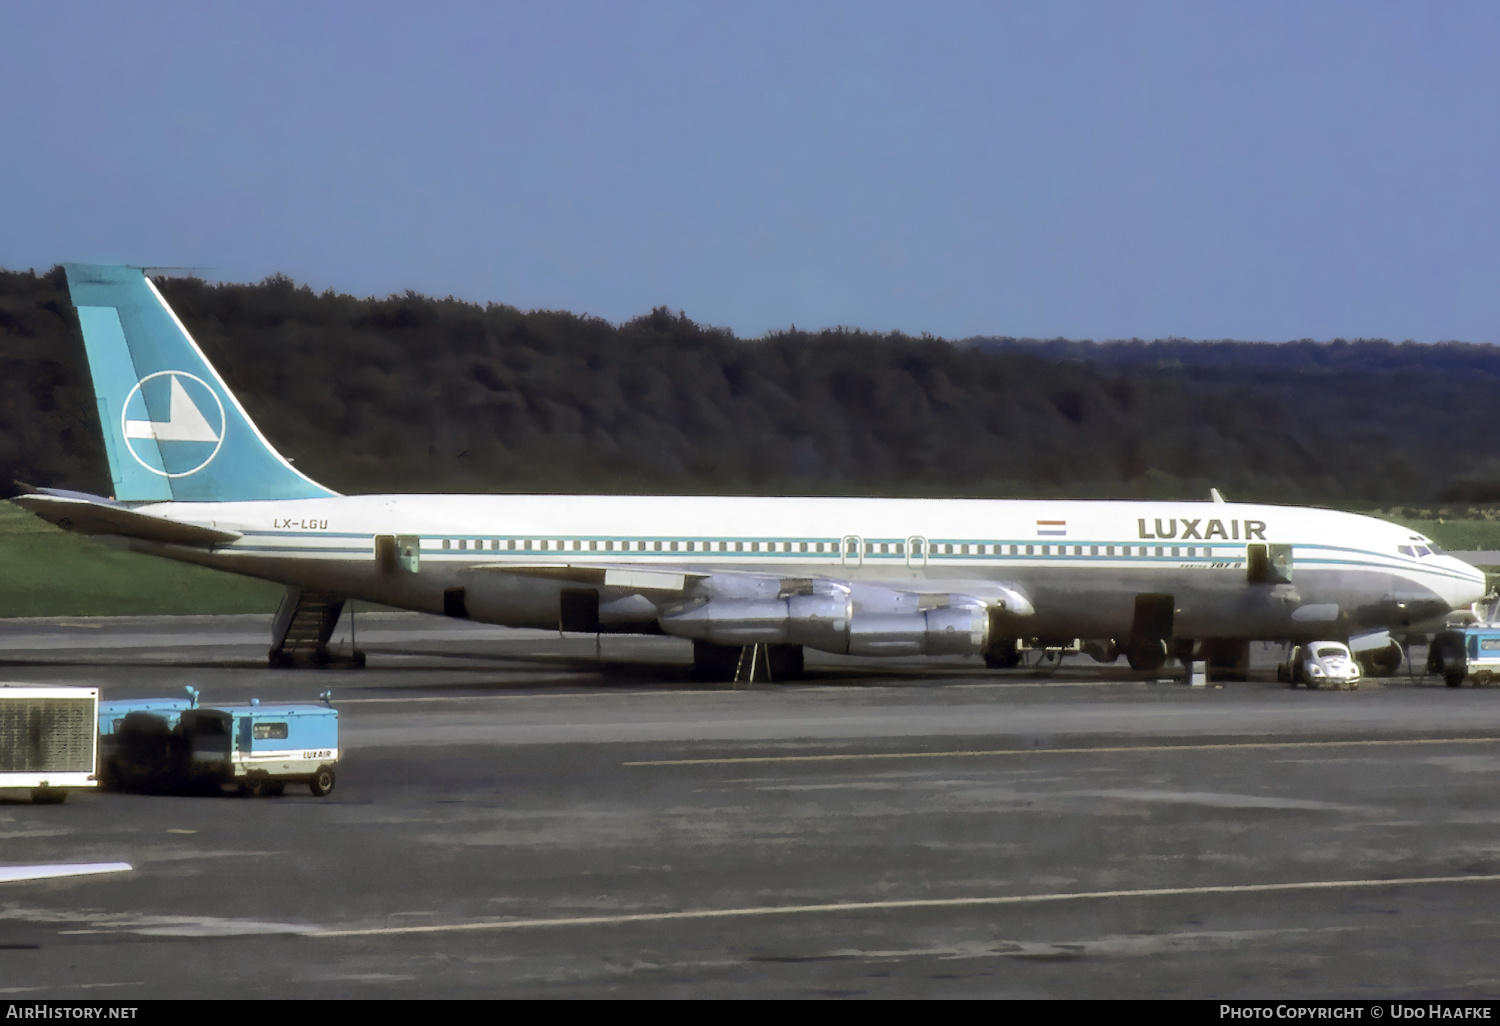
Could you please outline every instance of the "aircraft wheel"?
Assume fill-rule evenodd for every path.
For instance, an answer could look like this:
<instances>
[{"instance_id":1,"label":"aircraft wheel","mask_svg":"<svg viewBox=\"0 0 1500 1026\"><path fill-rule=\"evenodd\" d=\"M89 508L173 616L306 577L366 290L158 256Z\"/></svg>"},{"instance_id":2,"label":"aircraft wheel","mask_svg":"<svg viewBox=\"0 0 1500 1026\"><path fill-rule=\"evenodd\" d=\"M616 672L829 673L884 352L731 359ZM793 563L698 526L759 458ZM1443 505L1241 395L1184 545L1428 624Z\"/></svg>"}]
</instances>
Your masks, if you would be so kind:
<instances>
[{"instance_id":1,"label":"aircraft wheel","mask_svg":"<svg viewBox=\"0 0 1500 1026\"><path fill-rule=\"evenodd\" d=\"M1178 639L1171 644L1171 658L1175 658L1182 666L1190 671L1196 647L1196 643L1191 639Z\"/></svg>"},{"instance_id":2,"label":"aircraft wheel","mask_svg":"<svg viewBox=\"0 0 1500 1026\"><path fill-rule=\"evenodd\" d=\"M1132 644L1126 653L1128 663L1133 670L1153 672L1160 669L1167 657L1165 642L1158 640Z\"/></svg>"},{"instance_id":3,"label":"aircraft wheel","mask_svg":"<svg viewBox=\"0 0 1500 1026\"><path fill-rule=\"evenodd\" d=\"M1406 654L1398 643L1393 640L1387 648L1361 654L1358 658L1366 676L1390 676L1398 672Z\"/></svg>"},{"instance_id":4,"label":"aircraft wheel","mask_svg":"<svg viewBox=\"0 0 1500 1026\"><path fill-rule=\"evenodd\" d=\"M800 680L804 677L804 646L792 644L774 644L769 646L767 655L772 682Z\"/></svg>"},{"instance_id":5,"label":"aircraft wheel","mask_svg":"<svg viewBox=\"0 0 1500 1026\"><path fill-rule=\"evenodd\" d=\"M1013 648L987 652L983 655L985 666L990 669L1008 669L1013 668L1021 662L1021 653Z\"/></svg>"},{"instance_id":6,"label":"aircraft wheel","mask_svg":"<svg viewBox=\"0 0 1500 1026\"><path fill-rule=\"evenodd\" d=\"M1459 688L1464 678L1464 674L1460 672L1448 671L1444 673L1444 680L1447 687L1452 688Z\"/></svg>"},{"instance_id":7,"label":"aircraft wheel","mask_svg":"<svg viewBox=\"0 0 1500 1026\"><path fill-rule=\"evenodd\" d=\"M694 641L692 675L693 679L702 682L733 682L741 653L741 646L723 646L701 641Z\"/></svg>"},{"instance_id":8,"label":"aircraft wheel","mask_svg":"<svg viewBox=\"0 0 1500 1026\"><path fill-rule=\"evenodd\" d=\"M323 766L318 769L309 780L309 787L312 794L316 797L324 797L332 791L335 785L335 773L331 767Z\"/></svg>"}]
</instances>

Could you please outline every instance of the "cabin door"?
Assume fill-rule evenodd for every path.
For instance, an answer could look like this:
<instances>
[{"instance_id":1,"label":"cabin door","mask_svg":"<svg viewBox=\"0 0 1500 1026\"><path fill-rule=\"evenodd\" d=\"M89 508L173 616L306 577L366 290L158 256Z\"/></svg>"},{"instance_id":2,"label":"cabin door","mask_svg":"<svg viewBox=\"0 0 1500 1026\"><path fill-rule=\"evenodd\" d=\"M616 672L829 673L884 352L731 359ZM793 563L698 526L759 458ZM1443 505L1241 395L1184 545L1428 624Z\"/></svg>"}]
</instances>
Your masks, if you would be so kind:
<instances>
[{"instance_id":1,"label":"cabin door","mask_svg":"<svg viewBox=\"0 0 1500 1026\"><path fill-rule=\"evenodd\" d=\"M862 537L855 535L846 535L841 541L841 558L843 565L850 567L858 567L862 564L863 544Z\"/></svg>"},{"instance_id":2,"label":"cabin door","mask_svg":"<svg viewBox=\"0 0 1500 1026\"><path fill-rule=\"evenodd\" d=\"M926 539L921 536L912 536L907 539L907 563L909 567L916 568L926 567L929 547Z\"/></svg>"}]
</instances>

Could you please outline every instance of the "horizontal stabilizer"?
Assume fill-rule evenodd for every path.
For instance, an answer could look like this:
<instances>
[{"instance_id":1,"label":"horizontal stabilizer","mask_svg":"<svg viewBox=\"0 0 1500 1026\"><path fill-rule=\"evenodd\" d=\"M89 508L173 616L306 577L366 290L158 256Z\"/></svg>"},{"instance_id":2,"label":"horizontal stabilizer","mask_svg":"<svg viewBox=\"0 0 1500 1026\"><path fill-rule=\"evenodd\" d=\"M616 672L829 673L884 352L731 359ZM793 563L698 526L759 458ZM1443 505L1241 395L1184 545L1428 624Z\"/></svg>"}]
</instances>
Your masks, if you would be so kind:
<instances>
[{"instance_id":1,"label":"horizontal stabilizer","mask_svg":"<svg viewBox=\"0 0 1500 1026\"><path fill-rule=\"evenodd\" d=\"M176 521L100 501L40 494L28 494L12 499L16 504L63 529L89 535L114 535L164 543L197 546L214 546L232 542L241 537L240 533L203 525Z\"/></svg>"},{"instance_id":2,"label":"horizontal stabilizer","mask_svg":"<svg viewBox=\"0 0 1500 1026\"><path fill-rule=\"evenodd\" d=\"M80 500L96 504L129 508L127 504L114 499L86 492L30 485L17 479L14 483L17 490L12 493L13 496L31 494Z\"/></svg>"}]
</instances>

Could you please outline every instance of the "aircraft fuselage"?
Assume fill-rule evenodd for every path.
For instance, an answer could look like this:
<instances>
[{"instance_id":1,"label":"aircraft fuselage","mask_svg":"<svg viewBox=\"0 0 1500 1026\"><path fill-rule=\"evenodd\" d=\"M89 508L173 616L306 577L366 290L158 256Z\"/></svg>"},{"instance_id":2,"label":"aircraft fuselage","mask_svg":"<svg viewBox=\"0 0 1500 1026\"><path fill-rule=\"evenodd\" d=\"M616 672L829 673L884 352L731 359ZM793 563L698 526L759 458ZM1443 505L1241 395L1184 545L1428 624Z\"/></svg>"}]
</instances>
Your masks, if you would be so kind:
<instances>
[{"instance_id":1,"label":"aircraft fuselage","mask_svg":"<svg viewBox=\"0 0 1500 1026\"><path fill-rule=\"evenodd\" d=\"M243 533L239 540L210 549L132 541L132 548L253 576L429 612L444 612L446 592L462 587L466 616L492 624L556 628L566 568L618 567L848 582L860 607L862 581L880 591L916 584L921 592L969 593L989 581L1017 587L1033 608L1014 625L1022 637L1123 637L1133 629L1139 595L1172 596L1175 637L1299 640L1402 628L1475 601L1484 593L1484 575L1449 555L1406 555L1431 543L1402 527L1360 515L1310 508L1232 503L826 498L466 495L377 495L259 502L149 504L141 511ZM640 601L637 589L600 585L602 630L652 630L668 595ZM393 563L378 553L380 537L415 542L416 559ZM1255 545L1287 562L1254 579Z\"/></svg>"}]
</instances>

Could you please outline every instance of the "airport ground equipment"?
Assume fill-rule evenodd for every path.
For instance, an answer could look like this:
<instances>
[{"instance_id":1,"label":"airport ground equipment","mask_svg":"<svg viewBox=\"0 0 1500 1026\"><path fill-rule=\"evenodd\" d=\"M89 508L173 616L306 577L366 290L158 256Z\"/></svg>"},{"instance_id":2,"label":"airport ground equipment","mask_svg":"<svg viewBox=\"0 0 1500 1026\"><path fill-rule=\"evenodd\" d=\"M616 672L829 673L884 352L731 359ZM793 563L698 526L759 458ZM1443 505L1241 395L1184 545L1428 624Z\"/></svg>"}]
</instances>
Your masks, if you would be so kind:
<instances>
[{"instance_id":1,"label":"airport ground equipment","mask_svg":"<svg viewBox=\"0 0 1500 1026\"><path fill-rule=\"evenodd\" d=\"M1358 689L1361 677L1360 665L1346 644L1336 641L1317 641L1292 647L1287 662L1279 664L1277 674L1280 681L1294 687L1300 683L1311 690L1324 687Z\"/></svg>"},{"instance_id":2,"label":"airport ground equipment","mask_svg":"<svg viewBox=\"0 0 1500 1026\"><path fill-rule=\"evenodd\" d=\"M97 750L95 728L99 693L97 688L16 684L0 684L0 790L21 789L29 792L33 803L61 803L70 789L97 787Z\"/></svg>"},{"instance_id":3,"label":"airport ground equipment","mask_svg":"<svg viewBox=\"0 0 1500 1026\"><path fill-rule=\"evenodd\" d=\"M196 695L190 692L191 697L176 699L128 700L100 702L98 716L98 755L100 781L109 789L148 792L170 791L183 786L188 766L187 751L180 726L182 714L194 707Z\"/></svg>"},{"instance_id":4,"label":"airport ground equipment","mask_svg":"<svg viewBox=\"0 0 1500 1026\"><path fill-rule=\"evenodd\" d=\"M287 587L283 599L273 620L272 643L268 656L268 663L274 667L364 667L365 655L352 648L347 654L330 651L328 645L345 605L345 599L335 593L309 590L294 585ZM351 609L350 618L352 632L353 613Z\"/></svg>"},{"instance_id":5,"label":"airport ground equipment","mask_svg":"<svg viewBox=\"0 0 1500 1026\"><path fill-rule=\"evenodd\" d=\"M1428 649L1427 671L1441 675L1448 687L1460 687L1466 679L1475 686L1488 686L1500 679L1500 625L1485 624L1441 631L1435 635Z\"/></svg>"},{"instance_id":6,"label":"airport ground equipment","mask_svg":"<svg viewBox=\"0 0 1500 1026\"><path fill-rule=\"evenodd\" d=\"M280 795L288 783L306 783L313 795L323 797L333 790L338 756L338 717L325 691L323 704L262 704L253 698L249 704L200 707L194 691L188 699L122 701L106 703L99 716L100 748L108 781L121 789L147 791L222 791L227 787L255 796Z\"/></svg>"}]
</instances>

